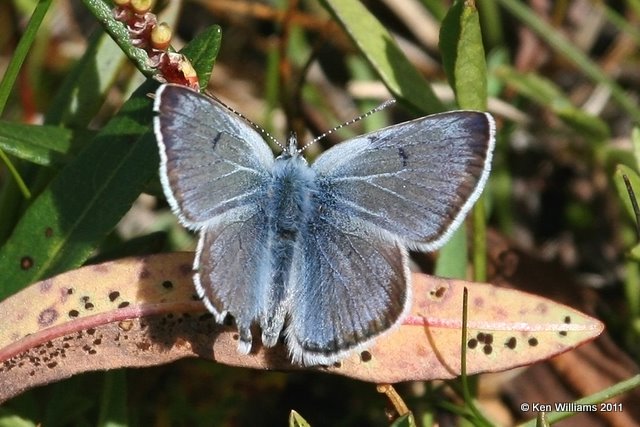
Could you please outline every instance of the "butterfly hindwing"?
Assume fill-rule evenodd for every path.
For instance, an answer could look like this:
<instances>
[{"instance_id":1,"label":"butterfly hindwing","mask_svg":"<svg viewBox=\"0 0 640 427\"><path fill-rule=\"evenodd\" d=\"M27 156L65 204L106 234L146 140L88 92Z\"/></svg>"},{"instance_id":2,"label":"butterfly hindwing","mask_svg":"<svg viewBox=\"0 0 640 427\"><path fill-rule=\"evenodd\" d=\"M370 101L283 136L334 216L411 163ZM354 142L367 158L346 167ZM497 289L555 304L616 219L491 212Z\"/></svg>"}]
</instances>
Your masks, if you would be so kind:
<instances>
[{"instance_id":1,"label":"butterfly hindwing","mask_svg":"<svg viewBox=\"0 0 640 427\"><path fill-rule=\"evenodd\" d=\"M362 237L368 231L350 229L336 226L334 212L325 209L329 203L319 194L318 211L311 218L300 237L292 268L290 320L286 332L288 346L294 362L308 364L331 364L349 352L367 345L372 339L390 329L403 318L410 304L409 272L406 249L395 243L381 240L375 233ZM350 224L356 228L362 224Z\"/></svg>"}]
</instances>

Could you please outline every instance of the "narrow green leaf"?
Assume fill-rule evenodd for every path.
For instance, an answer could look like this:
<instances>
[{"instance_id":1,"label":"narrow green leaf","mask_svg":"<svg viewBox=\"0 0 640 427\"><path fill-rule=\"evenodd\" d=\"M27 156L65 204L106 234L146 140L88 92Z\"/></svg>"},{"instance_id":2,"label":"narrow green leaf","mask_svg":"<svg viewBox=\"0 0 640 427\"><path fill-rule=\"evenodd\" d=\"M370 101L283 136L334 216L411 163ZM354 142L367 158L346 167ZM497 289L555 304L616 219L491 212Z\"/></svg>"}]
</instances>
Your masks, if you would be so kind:
<instances>
[{"instance_id":1,"label":"narrow green leaf","mask_svg":"<svg viewBox=\"0 0 640 427\"><path fill-rule=\"evenodd\" d=\"M189 58L198 75L200 88L203 88L207 86L221 44L222 36L221 28L217 25L213 25L198 35L199 36L186 46L181 52Z\"/></svg>"},{"instance_id":2,"label":"narrow green leaf","mask_svg":"<svg viewBox=\"0 0 640 427\"><path fill-rule=\"evenodd\" d=\"M468 5L467 2L457 1L450 9L442 25L440 36L440 46L442 53L444 66L451 85L454 89L459 107L465 109L486 110L487 88L487 80L486 63L478 13L475 7Z\"/></svg>"},{"instance_id":3,"label":"narrow green leaf","mask_svg":"<svg viewBox=\"0 0 640 427\"><path fill-rule=\"evenodd\" d=\"M295 410L291 410L289 418L289 427L311 427L309 423L296 411Z\"/></svg>"},{"instance_id":4,"label":"narrow green leaf","mask_svg":"<svg viewBox=\"0 0 640 427\"><path fill-rule=\"evenodd\" d=\"M636 168L640 168L640 129L636 127L632 130L631 135L632 146L633 150L632 150L636 163Z\"/></svg>"},{"instance_id":5,"label":"narrow green leaf","mask_svg":"<svg viewBox=\"0 0 640 427\"><path fill-rule=\"evenodd\" d=\"M609 137L609 129L606 123L598 117L587 113L572 104L559 87L549 80L533 73L521 73L513 68L506 65L501 65L495 69L495 75L523 96L539 104L545 108L549 108L566 124L586 137L593 141L601 141Z\"/></svg>"},{"instance_id":6,"label":"narrow green leaf","mask_svg":"<svg viewBox=\"0 0 640 427\"><path fill-rule=\"evenodd\" d=\"M75 131L55 126L25 124L0 121L0 149L18 158L43 166L60 166L69 160L69 156L77 153L82 142L91 140L96 133L92 131Z\"/></svg>"},{"instance_id":7,"label":"narrow green leaf","mask_svg":"<svg viewBox=\"0 0 640 427\"><path fill-rule=\"evenodd\" d=\"M128 420L127 411L127 391L126 371L121 369L108 371L104 373L104 381L102 391L100 410L97 427L126 427L130 425Z\"/></svg>"},{"instance_id":8,"label":"narrow green leaf","mask_svg":"<svg viewBox=\"0 0 640 427\"><path fill-rule=\"evenodd\" d=\"M397 97L414 110L423 114L439 112L444 110L444 106L432 91L428 83L409 61L398 47L390 34L386 29L365 7L359 0L322 0L324 5L336 18L358 47L393 95Z\"/></svg>"},{"instance_id":9,"label":"narrow green leaf","mask_svg":"<svg viewBox=\"0 0 640 427\"><path fill-rule=\"evenodd\" d=\"M391 427L416 427L416 425L415 420L413 415L410 411L409 413L405 414L394 420L392 424L391 423Z\"/></svg>"},{"instance_id":10,"label":"narrow green leaf","mask_svg":"<svg viewBox=\"0 0 640 427\"><path fill-rule=\"evenodd\" d=\"M636 221L636 216L630 196L622 175L626 175L635 194L636 199L640 197L640 175L632 169L624 165L620 164L616 168L614 176L614 183L620 200L621 200L630 219L634 222ZM640 199L638 199L638 203L640 203Z\"/></svg>"},{"instance_id":11,"label":"narrow green leaf","mask_svg":"<svg viewBox=\"0 0 640 427\"><path fill-rule=\"evenodd\" d=\"M123 106L119 114L106 125L90 145L78 155L76 159L60 172L45 191L35 200L17 225L12 236L0 250L0 270L5 273L4 281L0 286L0 298L17 291L24 285L79 265L85 260L122 217L156 171L158 156L153 137L148 128L152 118L151 100L145 95L153 89L153 83L147 83Z\"/></svg>"},{"instance_id":12,"label":"narrow green leaf","mask_svg":"<svg viewBox=\"0 0 640 427\"><path fill-rule=\"evenodd\" d=\"M29 22L13 54L8 66L0 83L0 115L2 114L9 96L14 85L20 69L35 38L38 30L53 0L40 0L36 6Z\"/></svg>"},{"instance_id":13,"label":"narrow green leaf","mask_svg":"<svg viewBox=\"0 0 640 427\"><path fill-rule=\"evenodd\" d=\"M603 85L609 89L613 98L627 113L636 123L640 122L640 111L635 100L630 97L620 85L619 85L583 52L579 49L548 23L544 21L522 2L518 0L497 0L500 4L518 19L525 23L527 27L537 34L540 38L546 41L550 48L559 53L576 65L584 74L595 82Z\"/></svg>"},{"instance_id":14,"label":"narrow green leaf","mask_svg":"<svg viewBox=\"0 0 640 427\"><path fill-rule=\"evenodd\" d=\"M468 256L466 236L466 227L461 226L451 237L447 243L440 249L435 265L434 274L439 277L456 278L465 278L467 270L467 262Z\"/></svg>"},{"instance_id":15,"label":"narrow green leaf","mask_svg":"<svg viewBox=\"0 0 640 427\"><path fill-rule=\"evenodd\" d=\"M126 62L126 57L116 43L105 33L100 31L92 36L87 49L78 63L73 68L58 91L49 108L45 120L45 124L64 124L67 128L78 129L86 127L104 103L108 92L116 80L122 67Z\"/></svg>"}]
</instances>

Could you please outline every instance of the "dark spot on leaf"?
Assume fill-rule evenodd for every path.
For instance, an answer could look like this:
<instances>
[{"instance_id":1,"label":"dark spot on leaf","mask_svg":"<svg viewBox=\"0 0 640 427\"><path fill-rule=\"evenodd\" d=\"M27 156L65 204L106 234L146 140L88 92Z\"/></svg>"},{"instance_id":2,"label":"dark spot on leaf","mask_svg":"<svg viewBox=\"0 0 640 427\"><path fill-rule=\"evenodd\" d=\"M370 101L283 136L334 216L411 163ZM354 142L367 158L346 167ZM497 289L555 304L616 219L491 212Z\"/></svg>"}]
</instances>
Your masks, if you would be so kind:
<instances>
[{"instance_id":1,"label":"dark spot on leaf","mask_svg":"<svg viewBox=\"0 0 640 427\"><path fill-rule=\"evenodd\" d=\"M93 310L94 306L95 305L89 302L87 302L84 307L87 310Z\"/></svg>"},{"instance_id":2,"label":"dark spot on leaf","mask_svg":"<svg viewBox=\"0 0 640 427\"><path fill-rule=\"evenodd\" d=\"M238 333L234 333L232 336L232 339L236 341L239 340L239 335Z\"/></svg>"},{"instance_id":3,"label":"dark spot on leaf","mask_svg":"<svg viewBox=\"0 0 640 427\"><path fill-rule=\"evenodd\" d=\"M94 340L93 343L95 345L100 345L102 341L100 340L102 339L98 338Z\"/></svg>"},{"instance_id":4,"label":"dark spot on leaf","mask_svg":"<svg viewBox=\"0 0 640 427\"><path fill-rule=\"evenodd\" d=\"M90 297L88 296L84 296L80 298L81 302L86 303L90 300Z\"/></svg>"},{"instance_id":5,"label":"dark spot on leaf","mask_svg":"<svg viewBox=\"0 0 640 427\"><path fill-rule=\"evenodd\" d=\"M53 229L50 227L46 227L44 234L46 238L49 238L53 236Z\"/></svg>"},{"instance_id":6,"label":"dark spot on leaf","mask_svg":"<svg viewBox=\"0 0 640 427\"><path fill-rule=\"evenodd\" d=\"M53 361L48 363L47 364L46 366L51 369L55 367L56 365L57 367L57 362Z\"/></svg>"},{"instance_id":7,"label":"dark spot on leaf","mask_svg":"<svg viewBox=\"0 0 640 427\"><path fill-rule=\"evenodd\" d=\"M76 310L71 310L68 312L68 316L74 318L79 316L79 312Z\"/></svg>"},{"instance_id":8,"label":"dark spot on leaf","mask_svg":"<svg viewBox=\"0 0 640 427\"><path fill-rule=\"evenodd\" d=\"M45 327L51 325L58 317L58 312L53 307L49 307L41 312L38 317L38 324L41 326Z\"/></svg>"},{"instance_id":9,"label":"dark spot on leaf","mask_svg":"<svg viewBox=\"0 0 640 427\"><path fill-rule=\"evenodd\" d=\"M339 369L340 368L342 367L342 363L339 361L335 362L333 365L334 367Z\"/></svg>"},{"instance_id":10,"label":"dark spot on leaf","mask_svg":"<svg viewBox=\"0 0 640 427\"><path fill-rule=\"evenodd\" d=\"M511 337L506 341L505 346L510 349L515 349L517 344L517 340L515 337Z\"/></svg>"},{"instance_id":11,"label":"dark spot on leaf","mask_svg":"<svg viewBox=\"0 0 640 427\"><path fill-rule=\"evenodd\" d=\"M173 287L173 283L170 281L168 280L166 280L162 282L162 287L166 289L172 289Z\"/></svg>"},{"instance_id":12,"label":"dark spot on leaf","mask_svg":"<svg viewBox=\"0 0 640 427\"><path fill-rule=\"evenodd\" d=\"M108 297L110 301L111 302L115 301L120 295L121 294L117 291L113 291L109 293Z\"/></svg>"},{"instance_id":13,"label":"dark spot on leaf","mask_svg":"<svg viewBox=\"0 0 640 427\"><path fill-rule=\"evenodd\" d=\"M478 345L478 340L474 338L473 338L469 340L467 346L471 349L475 349Z\"/></svg>"},{"instance_id":14,"label":"dark spot on leaf","mask_svg":"<svg viewBox=\"0 0 640 427\"><path fill-rule=\"evenodd\" d=\"M528 343L530 346L534 347L538 345L538 341L537 338L533 337L531 338L529 338Z\"/></svg>"},{"instance_id":15,"label":"dark spot on leaf","mask_svg":"<svg viewBox=\"0 0 640 427\"><path fill-rule=\"evenodd\" d=\"M367 362L371 361L372 357L372 355L368 350L367 352L366 350L361 352L360 357L363 362Z\"/></svg>"},{"instance_id":16,"label":"dark spot on leaf","mask_svg":"<svg viewBox=\"0 0 640 427\"><path fill-rule=\"evenodd\" d=\"M561 331L560 330L559 335L564 337L568 335L568 332L566 331Z\"/></svg>"},{"instance_id":17,"label":"dark spot on leaf","mask_svg":"<svg viewBox=\"0 0 640 427\"><path fill-rule=\"evenodd\" d=\"M121 309L126 307L130 305L130 302L126 301L121 302L117 307Z\"/></svg>"},{"instance_id":18,"label":"dark spot on leaf","mask_svg":"<svg viewBox=\"0 0 640 427\"><path fill-rule=\"evenodd\" d=\"M87 334L90 335L94 335L96 331L96 329L94 328L90 328L86 330Z\"/></svg>"},{"instance_id":19,"label":"dark spot on leaf","mask_svg":"<svg viewBox=\"0 0 640 427\"><path fill-rule=\"evenodd\" d=\"M29 256L23 256L20 262L20 266L22 270L28 270L33 267L34 262L32 258Z\"/></svg>"},{"instance_id":20,"label":"dark spot on leaf","mask_svg":"<svg viewBox=\"0 0 640 427\"><path fill-rule=\"evenodd\" d=\"M484 354L488 355L492 353L492 346L488 344L486 344L483 346L483 350Z\"/></svg>"},{"instance_id":21,"label":"dark spot on leaf","mask_svg":"<svg viewBox=\"0 0 640 427\"><path fill-rule=\"evenodd\" d=\"M142 342L140 343L136 343L136 347L141 350L144 351L148 351L151 346L151 344L147 342Z\"/></svg>"},{"instance_id":22,"label":"dark spot on leaf","mask_svg":"<svg viewBox=\"0 0 640 427\"><path fill-rule=\"evenodd\" d=\"M476 337L479 342L484 343L485 341L485 334L481 332L479 332Z\"/></svg>"},{"instance_id":23,"label":"dark spot on leaf","mask_svg":"<svg viewBox=\"0 0 640 427\"><path fill-rule=\"evenodd\" d=\"M72 295L74 293L74 289L72 288L68 288L66 292L67 292L68 295Z\"/></svg>"},{"instance_id":24,"label":"dark spot on leaf","mask_svg":"<svg viewBox=\"0 0 640 427\"><path fill-rule=\"evenodd\" d=\"M493 335L489 333L488 332L485 336L484 344L492 344L493 342Z\"/></svg>"},{"instance_id":25,"label":"dark spot on leaf","mask_svg":"<svg viewBox=\"0 0 640 427\"><path fill-rule=\"evenodd\" d=\"M569 324L571 323L571 317L567 315L566 317L565 315L564 322L564 323Z\"/></svg>"},{"instance_id":26,"label":"dark spot on leaf","mask_svg":"<svg viewBox=\"0 0 640 427\"><path fill-rule=\"evenodd\" d=\"M436 297L437 298L442 298L447 290L446 287L439 287L434 291L432 291L432 295Z\"/></svg>"},{"instance_id":27,"label":"dark spot on leaf","mask_svg":"<svg viewBox=\"0 0 640 427\"><path fill-rule=\"evenodd\" d=\"M39 287L40 291L44 293L45 292L49 291L53 285L53 280L49 279L43 280L45 281L40 282Z\"/></svg>"}]
</instances>

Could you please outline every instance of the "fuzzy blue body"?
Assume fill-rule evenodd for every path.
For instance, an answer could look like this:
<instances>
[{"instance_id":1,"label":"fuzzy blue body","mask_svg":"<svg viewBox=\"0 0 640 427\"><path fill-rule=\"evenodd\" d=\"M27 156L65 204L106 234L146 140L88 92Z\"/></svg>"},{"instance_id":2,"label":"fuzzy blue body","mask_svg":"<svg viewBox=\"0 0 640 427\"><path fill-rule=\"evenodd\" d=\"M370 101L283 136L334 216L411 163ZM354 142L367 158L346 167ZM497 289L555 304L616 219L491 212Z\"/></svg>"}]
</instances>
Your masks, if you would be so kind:
<instances>
[{"instance_id":1,"label":"fuzzy blue body","mask_svg":"<svg viewBox=\"0 0 640 427\"><path fill-rule=\"evenodd\" d=\"M272 179L264 201L266 220L268 231L267 245L271 262L271 270L265 280L269 279L265 285L268 290L264 300L264 313L272 313L262 317L263 343L270 346L276 343L282 329L285 313L284 308L295 250L301 241L305 241L309 217L315 210L316 174L296 151L294 139L290 149L277 158L273 166Z\"/></svg>"}]
</instances>

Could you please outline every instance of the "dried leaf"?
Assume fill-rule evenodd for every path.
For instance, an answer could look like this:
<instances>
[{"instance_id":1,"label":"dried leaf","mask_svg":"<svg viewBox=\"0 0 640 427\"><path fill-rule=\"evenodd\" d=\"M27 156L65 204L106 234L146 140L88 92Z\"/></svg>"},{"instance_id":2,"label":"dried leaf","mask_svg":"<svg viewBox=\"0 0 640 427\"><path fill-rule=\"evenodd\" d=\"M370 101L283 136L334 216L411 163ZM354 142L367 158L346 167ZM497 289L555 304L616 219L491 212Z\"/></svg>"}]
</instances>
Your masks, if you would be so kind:
<instances>
[{"instance_id":1,"label":"dried leaf","mask_svg":"<svg viewBox=\"0 0 640 427\"><path fill-rule=\"evenodd\" d=\"M260 369L290 370L303 368L291 365L283 345L269 350L258 346L248 356L236 352L236 332L234 327L217 325L196 296L191 279L193 254L189 253L174 253L126 259L85 267L36 283L0 303L0 402L33 387L62 379L81 372L163 364L185 357L201 357L229 365ZM532 363L569 350L599 335L604 327L601 323L573 309L534 295L488 285L413 274L413 311L400 327L378 340L371 349L354 355L331 367L307 368L379 383L454 377L459 374L463 287L469 288L467 356L467 373L503 370Z\"/></svg>"}]
</instances>

